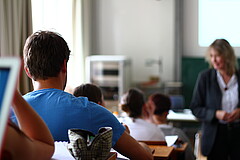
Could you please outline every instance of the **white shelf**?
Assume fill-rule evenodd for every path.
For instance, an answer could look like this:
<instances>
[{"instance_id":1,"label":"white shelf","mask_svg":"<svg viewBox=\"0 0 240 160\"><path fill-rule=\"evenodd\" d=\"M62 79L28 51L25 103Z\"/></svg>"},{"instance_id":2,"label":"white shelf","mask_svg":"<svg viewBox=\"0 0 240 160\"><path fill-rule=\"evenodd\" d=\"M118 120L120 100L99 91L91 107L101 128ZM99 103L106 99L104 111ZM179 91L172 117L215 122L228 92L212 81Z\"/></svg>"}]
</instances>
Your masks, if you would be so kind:
<instances>
[{"instance_id":1,"label":"white shelf","mask_svg":"<svg viewBox=\"0 0 240 160\"><path fill-rule=\"evenodd\" d=\"M108 101L107 106L108 110L112 110L111 107L116 107L117 104L119 99L129 88L131 79L130 76L131 76L130 71L130 61L126 56L118 55L94 55L86 58L86 73L87 83L93 83L97 85L102 89L103 93L106 98L104 99ZM116 97L118 97L117 101Z\"/></svg>"}]
</instances>

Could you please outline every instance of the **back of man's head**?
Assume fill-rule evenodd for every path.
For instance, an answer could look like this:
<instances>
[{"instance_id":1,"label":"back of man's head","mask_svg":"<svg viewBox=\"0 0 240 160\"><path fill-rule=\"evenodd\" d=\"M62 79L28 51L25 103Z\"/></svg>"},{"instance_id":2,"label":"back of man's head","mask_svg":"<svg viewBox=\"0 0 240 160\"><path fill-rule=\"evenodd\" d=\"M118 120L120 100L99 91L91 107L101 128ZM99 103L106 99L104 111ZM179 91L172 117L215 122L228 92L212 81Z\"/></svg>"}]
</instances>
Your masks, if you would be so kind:
<instances>
[{"instance_id":1,"label":"back of man's head","mask_svg":"<svg viewBox=\"0 0 240 160\"><path fill-rule=\"evenodd\" d=\"M29 72L29 73L34 80L41 79L41 80L45 80L49 78L50 77L57 77L60 72L62 66L64 62L64 60L68 61L70 53L70 51L66 42L59 34L54 32L48 31L38 31L40 32L36 32L30 36L28 38L26 41L23 52L24 56L24 64L25 68L28 68Z\"/></svg>"},{"instance_id":2,"label":"back of man's head","mask_svg":"<svg viewBox=\"0 0 240 160\"><path fill-rule=\"evenodd\" d=\"M158 93L151 95L150 98L153 102L154 103L156 108L155 109L154 114L157 115L161 115L165 112L168 112L170 110L171 106L171 101L169 97L165 95Z\"/></svg>"}]
</instances>

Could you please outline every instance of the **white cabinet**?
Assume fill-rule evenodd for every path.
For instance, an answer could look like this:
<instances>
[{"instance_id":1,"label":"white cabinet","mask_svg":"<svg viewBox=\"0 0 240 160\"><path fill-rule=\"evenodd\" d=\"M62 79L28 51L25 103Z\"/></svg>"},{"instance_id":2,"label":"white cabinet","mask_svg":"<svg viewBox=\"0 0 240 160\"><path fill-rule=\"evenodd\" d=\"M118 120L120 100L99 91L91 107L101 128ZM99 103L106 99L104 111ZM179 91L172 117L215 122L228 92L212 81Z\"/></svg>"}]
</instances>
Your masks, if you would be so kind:
<instances>
[{"instance_id":1,"label":"white cabinet","mask_svg":"<svg viewBox=\"0 0 240 160\"><path fill-rule=\"evenodd\" d=\"M86 79L88 83L92 83L100 87L104 96L106 107L113 112L117 111L118 112L119 112L118 105L120 96L129 89L130 83L131 83L130 66L130 58L129 60L126 56L118 55L94 55L92 56L88 56L86 59Z\"/></svg>"}]
</instances>

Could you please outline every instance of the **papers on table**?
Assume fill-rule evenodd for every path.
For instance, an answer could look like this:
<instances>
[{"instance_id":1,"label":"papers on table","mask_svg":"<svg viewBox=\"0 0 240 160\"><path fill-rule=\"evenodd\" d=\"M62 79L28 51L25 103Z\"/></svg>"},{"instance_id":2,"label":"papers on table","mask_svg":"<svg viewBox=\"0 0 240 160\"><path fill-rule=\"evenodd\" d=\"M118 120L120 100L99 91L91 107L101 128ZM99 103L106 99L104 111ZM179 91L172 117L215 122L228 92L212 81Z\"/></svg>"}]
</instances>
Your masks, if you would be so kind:
<instances>
[{"instance_id":1,"label":"papers on table","mask_svg":"<svg viewBox=\"0 0 240 160\"><path fill-rule=\"evenodd\" d=\"M56 142L54 143L55 147L54 155L53 155L51 160L75 160L73 156L71 154L67 148L67 146L68 142Z\"/></svg>"},{"instance_id":2,"label":"papers on table","mask_svg":"<svg viewBox=\"0 0 240 160\"><path fill-rule=\"evenodd\" d=\"M165 139L168 147L173 146L177 140L178 138L178 136L176 135L172 136L165 136Z\"/></svg>"},{"instance_id":3,"label":"papers on table","mask_svg":"<svg viewBox=\"0 0 240 160\"><path fill-rule=\"evenodd\" d=\"M175 121L190 121L197 122L197 118L193 115L190 109L184 109L184 111L182 112L175 112L171 110L170 110L168 115L167 118L168 120Z\"/></svg>"},{"instance_id":4,"label":"papers on table","mask_svg":"<svg viewBox=\"0 0 240 160\"><path fill-rule=\"evenodd\" d=\"M128 160L130 159L126 157L119 153L115 150L113 148L109 151L112 152L117 152L117 160Z\"/></svg>"}]
</instances>

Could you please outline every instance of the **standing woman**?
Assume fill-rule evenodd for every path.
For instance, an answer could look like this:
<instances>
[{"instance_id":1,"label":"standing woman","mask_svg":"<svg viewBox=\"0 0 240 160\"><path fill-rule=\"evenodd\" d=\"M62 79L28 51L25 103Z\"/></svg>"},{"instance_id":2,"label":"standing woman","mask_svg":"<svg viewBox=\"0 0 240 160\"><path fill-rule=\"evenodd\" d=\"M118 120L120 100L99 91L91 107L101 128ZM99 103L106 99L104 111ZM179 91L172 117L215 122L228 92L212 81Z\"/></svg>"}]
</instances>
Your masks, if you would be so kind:
<instances>
[{"instance_id":1,"label":"standing woman","mask_svg":"<svg viewBox=\"0 0 240 160\"><path fill-rule=\"evenodd\" d=\"M237 68L236 55L235 57L234 51L229 42L224 39L217 39L209 46L206 58L212 68L200 73L195 87L193 97L190 106L194 115L202 122L202 135L201 148L202 154L208 157L208 160L236 160L240 158L240 107L239 99L240 93L240 74Z\"/></svg>"}]
</instances>

